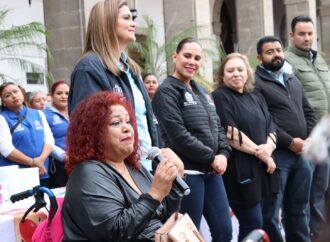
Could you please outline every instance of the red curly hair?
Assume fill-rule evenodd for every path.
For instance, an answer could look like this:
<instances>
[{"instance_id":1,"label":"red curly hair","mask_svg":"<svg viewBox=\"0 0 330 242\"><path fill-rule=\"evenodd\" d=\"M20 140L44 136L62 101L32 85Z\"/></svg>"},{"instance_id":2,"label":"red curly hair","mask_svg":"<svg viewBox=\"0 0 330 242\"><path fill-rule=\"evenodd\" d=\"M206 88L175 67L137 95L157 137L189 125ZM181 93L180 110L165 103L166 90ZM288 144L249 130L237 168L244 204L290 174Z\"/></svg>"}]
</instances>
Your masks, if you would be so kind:
<instances>
[{"instance_id":1,"label":"red curly hair","mask_svg":"<svg viewBox=\"0 0 330 242\"><path fill-rule=\"evenodd\" d=\"M57 88L59 86L63 84L64 84L70 87L70 84L67 82L63 80L59 80L55 82L54 82L51 88L51 93L52 97L54 95Z\"/></svg>"},{"instance_id":2,"label":"red curly hair","mask_svg":"<svg viewBox=\"0 0 330 242\"><path fill-rule=\"evenodd\" d=\"M97 160L101 162L106 160L105 155L106 145L104 135L107 131L107 128L110 121L110 107L113 105L121 105L126 109L129 115L132 126L134 130L134 151L124 160L134 168L139 169L139 160L140 158L138 154L139 145L138 140L136 119L131 107L127 100L123 96L107 91L103 91L89 96L79 104L70 117L70 122L67 135L67 149L68 161L65 167L70 175L76 166L85 161L92 160Z\"/></svg>"}]
</instances>

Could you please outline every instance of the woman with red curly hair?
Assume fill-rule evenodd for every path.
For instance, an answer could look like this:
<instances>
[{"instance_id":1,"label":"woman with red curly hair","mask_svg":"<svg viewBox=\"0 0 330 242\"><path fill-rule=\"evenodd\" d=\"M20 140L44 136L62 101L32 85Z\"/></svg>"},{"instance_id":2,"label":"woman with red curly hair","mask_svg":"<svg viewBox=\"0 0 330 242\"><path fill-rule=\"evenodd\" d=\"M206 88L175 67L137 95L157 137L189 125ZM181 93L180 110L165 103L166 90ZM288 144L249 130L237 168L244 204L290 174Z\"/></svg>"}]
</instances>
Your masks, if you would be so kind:
<instances>
[{"instance_id":1,"label":"woman with red curly hair","mask_svg":"<svg viewBox=\"0 0 330 242\"><path fill-rule=\"evenodd\" d=\"M170 159L165 159L159 163L153 178L147 170L140 164L138 152L139 146L135 116L129 104L122 96L109 92L99 92L88 97L81 102L70 117L70 122L67 139L68 147L67 153L68 157L67 169L70 175L67 185L65 198L62 212L64 231L64 241L154 241L154 233L173 212L177 211L183 194L171 185L177 175L183 175L183 165L179 158L173 153Z\"/></svg>"}]
</instances>

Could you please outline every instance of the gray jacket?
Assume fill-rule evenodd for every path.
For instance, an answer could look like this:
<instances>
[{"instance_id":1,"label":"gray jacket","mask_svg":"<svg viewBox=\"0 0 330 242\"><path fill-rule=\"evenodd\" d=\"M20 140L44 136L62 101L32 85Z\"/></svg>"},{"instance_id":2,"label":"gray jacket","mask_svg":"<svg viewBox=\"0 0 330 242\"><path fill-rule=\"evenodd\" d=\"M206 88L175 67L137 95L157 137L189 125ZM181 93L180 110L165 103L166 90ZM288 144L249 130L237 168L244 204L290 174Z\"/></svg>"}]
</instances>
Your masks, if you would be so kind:
<instances>
[{"instance_id":1,"label":"gray jacket","mask_svg":"<svg viewBox=\"0 0 330 242\"><path fill-rule=\"evenodd\" d=\"M62 213L62 218L64 230L64 241L111 241L115 242L138 241L154 241L154 233L167 219L173 212L178 210L182 195L179 191L173 188L169 195L160 203L147 194L151 185L152 177L141 165L141 170L133 169L131 166L127 165L128 170L136 184L143 194L139 195L116 170L114 170L111 166L98 161L86 161L75 168L69 179L66 190Z\"/></svg>"}]
</instances>

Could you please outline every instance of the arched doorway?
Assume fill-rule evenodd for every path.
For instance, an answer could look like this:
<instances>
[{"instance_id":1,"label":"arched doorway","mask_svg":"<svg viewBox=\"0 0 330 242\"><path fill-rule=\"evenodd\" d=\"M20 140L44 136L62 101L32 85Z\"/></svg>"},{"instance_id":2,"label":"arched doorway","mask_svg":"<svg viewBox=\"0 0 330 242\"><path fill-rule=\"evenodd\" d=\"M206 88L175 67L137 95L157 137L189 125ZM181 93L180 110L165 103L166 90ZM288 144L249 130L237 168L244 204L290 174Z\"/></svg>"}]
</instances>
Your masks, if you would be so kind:
<instances>
[{"instance_id":1,"label":"arched doorway","mask_svg":"<svg viewBox=\"0 0 330 242\"><path fill-rule=\"evenodd\" d=\"M286 47L288 46L288 34L289 30L287 29L286 16L286 9L284 4L284 0L273 0L273 5L274 25L274 35L280 38L285 48Z\"/></svg>"},{"instance_id":2,"label":"arched doorway","mask_svg":"<svg viewBox=\"0 0 330 242\"><path fill-rule=\"evenodd\" d=\"M213 20L212 25L214 33L222 43L224 50L227 54L232 52L237 51L237 43L236 22L235 5L235 1L229 0L217 0L214 2L213 13Z\"/></svg>"}]
</instances>

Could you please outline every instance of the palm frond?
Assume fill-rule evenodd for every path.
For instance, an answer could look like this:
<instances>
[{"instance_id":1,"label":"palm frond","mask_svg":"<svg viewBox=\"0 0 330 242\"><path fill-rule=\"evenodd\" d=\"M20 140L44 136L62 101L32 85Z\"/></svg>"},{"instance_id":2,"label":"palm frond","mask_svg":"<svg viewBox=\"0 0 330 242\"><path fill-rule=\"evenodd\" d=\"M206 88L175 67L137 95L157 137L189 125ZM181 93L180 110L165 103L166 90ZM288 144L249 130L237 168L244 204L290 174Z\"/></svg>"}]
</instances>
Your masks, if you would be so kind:
<instances>
[{"instance_id":1,"label":"palm frond","mask_svg":"<svg viewBox=\"0 0 330 242\"><path fill-rule=\"evenodd\" d=\"M49 51L47 47L44 43L40 43L22 42L16 42L18 43L13 43L1 46L3 45L0 44L0 56L3 55L11 55L26 56L43 57L47 56L48 51Z\"/></svg>"},{"instance_id":2,"label":"palm frond","mask_svg":"<svg viewBox=\"0 0 330 242\"><path fill-rule=\"evenodd\" d=\"M213 91L213 83L212 83L207 80L202 76L199 74L197 74L194 79L194 80L205 88L209 93Z\"/></svg>"},{"instance_id":3,"label":"palm frond","mask_svg":"<svg viewBox=\"0 0 330 242\"><path fill-rule=\"evenodd\" d=\"M0 62L5 61L7 61L9 65L13 66L18 67L22 70L24 70L27 72L44 72L44 70L43 66L40 65L35 63L35 62L29 60L21 57L2 56L0 56Z\"/></svg>"},{"instance_id":4,"label":"palm frond","mask_svg":"<svg viewBox=\"0 0 330 242\"><path fill-rule=\"evenodd\" d=\"M54 77L50 72L46 72L46 76L45 77L47 86L48 92L51 92L51 88L54 82L55 82L55 78Z\"/></svg>"},{"instance_id":5,"label":"palm frond","mask_svg":"<svg viewBox=\"0 0 330 242\"><path fill-rule=\"evenodd\" d=\"M7 15L10 11L10 9L0 9L0 26L4 24L3 23Z\"/></svg>"},{"instance_id":6,"label":"palm frond","mask_svg":"<svg viewBox=\"0 0 330 242\"><path fill-rule=\"evenodd\" d=\"M22 71L29 72L45 72L47 77L47 71L42 66L27 59L27 57L38 57L42 58L47 57L49 62L52 58L52 56L48 47L45 43L45 39L47 35L46 27L41 23L37 22L33 22L26 24L17 26L13 26L5 28L4 25L5 20L8 14L12 10L6 9L0 9L0 61L6 61L12 66L19 67ZM0 80L8 79L8 76L0 72Z\"/></svg>"},{"instance_id":7,"label":"palm frond","mask_svg":"<svg viewBox=\"0 0 330 242\"><path fill-rule=\"evenodd\" d=\"M141 67L143 74L148 73L154 73L161 81L165 78L168 72L169 67L168 63L171 63L171 58L172 54L175 50L178 43L184 38L198 35L199 31L203 30L203 26L193 26L176 33L166 40L164 44L159 44L156 38L157 34L157 29L153 22L151 18L147 16L143 16L143 22L142 26L144 33L145 38L142 43L136 42L130 45L129 45L128 49L139 53L142 59ZM221 43L216 42L215 39L209 38L199 39L202 43L202 45L209 46L211 48L203 48L205 55L208 55L212 60L214 66L216 65L218 66L224 54L223 48ZM203 84L206 88L210 90L212 84L207 84L206 80L200 76L198 81Z\"/></svg>"},{"instance_id":8,"label":"palm frond","mask_svg":"<svg viewBox=\"0 0 330 242\"><path fill-rule=\"evenodd\" d=\"M0 39L7 42L18 41L24 41L28 40L32 41L41 42L45 37L46 33L47 33L43 24L35 22L33 22L28 24L17 26L12 26L11 28L7 29L1 29L0 32Z\"/></svg>"},{"instance_id":9,"label":"palm frond","mask_svg":"<svg viewBox=\"0 0 330 242\"><path fill-rule=\"evenodd\" d=\"M0 73L0 84L11 81L16 83L15 79L14 79L11 77L2 73Z\"/></svg>"}]
</instances>

